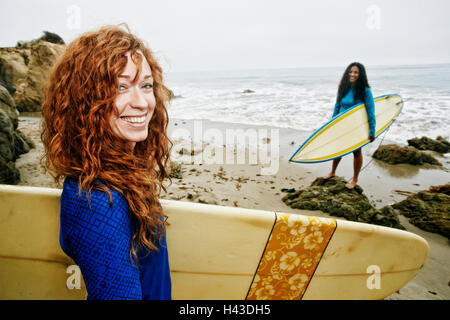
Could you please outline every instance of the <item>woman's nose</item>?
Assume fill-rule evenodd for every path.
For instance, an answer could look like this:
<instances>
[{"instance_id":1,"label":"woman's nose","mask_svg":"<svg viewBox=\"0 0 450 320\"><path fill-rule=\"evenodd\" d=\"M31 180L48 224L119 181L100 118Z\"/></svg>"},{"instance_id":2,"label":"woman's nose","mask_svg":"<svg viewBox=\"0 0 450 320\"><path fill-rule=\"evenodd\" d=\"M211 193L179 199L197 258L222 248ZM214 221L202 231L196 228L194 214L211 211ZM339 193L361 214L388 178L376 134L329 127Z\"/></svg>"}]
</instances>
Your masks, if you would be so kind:
<instances>
[{"instance_id":1,"label":"woman's nose","mask_svg":"<svg viewBox=\"0 0 450 320\"><path fill-rule=\"evenodd\" d=\"M145 108L149 105L148 104L146 100L144 94L140 89L135 87L132 92L131 99L130 103L132 107L139 108Z\"/></svg>"}]
</instances>

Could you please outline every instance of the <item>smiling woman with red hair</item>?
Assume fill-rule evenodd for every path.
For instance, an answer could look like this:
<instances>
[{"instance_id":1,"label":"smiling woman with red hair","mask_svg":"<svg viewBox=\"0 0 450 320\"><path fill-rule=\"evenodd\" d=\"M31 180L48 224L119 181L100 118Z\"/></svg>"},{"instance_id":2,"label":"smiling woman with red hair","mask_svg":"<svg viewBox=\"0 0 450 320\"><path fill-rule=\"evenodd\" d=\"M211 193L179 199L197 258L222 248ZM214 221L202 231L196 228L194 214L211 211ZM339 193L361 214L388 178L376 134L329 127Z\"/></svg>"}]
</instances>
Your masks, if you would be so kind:
<instances>
[{"instance_id":1,"label":"smiling woman with red hair","mask_svg":"<svg viewBox=\"0 0 450 320\"><path fill-rule=\"evenodd\" d=\"M163 83L162 71L152 53L140 39L116 26L106 26L97 31L85 33L70 43L52 71L42 107L43 121L42 139L45 147L44 165L57 181L64 179L60 216L60 243L62 248L80 267L86 286L89 299L171 299L171 284L165 232L165 216L158 200L159 191L165 190L163 182L168 176L167 166L170 142L167 136L168 115L165 106L169 91Z\"/></svg>"}]
</instances>

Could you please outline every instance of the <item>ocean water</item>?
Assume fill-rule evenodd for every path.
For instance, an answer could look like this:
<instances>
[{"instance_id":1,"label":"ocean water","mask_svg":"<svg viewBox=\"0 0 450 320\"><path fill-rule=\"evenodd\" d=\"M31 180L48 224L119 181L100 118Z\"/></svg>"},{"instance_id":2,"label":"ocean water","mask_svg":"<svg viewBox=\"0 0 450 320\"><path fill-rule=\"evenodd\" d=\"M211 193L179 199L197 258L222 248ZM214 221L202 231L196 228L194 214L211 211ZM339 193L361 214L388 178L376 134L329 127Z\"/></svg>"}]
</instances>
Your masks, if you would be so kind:
<instances>
[{"instance_id":1,"label":"ocean water","mask_svg":"<svg viewBox=\"0 0 450 320\"><path fill-rule=\"evenodd\" d=\"M345 66L338 68L334 67L285 69L216 71L189 73L171 73L166 75L166 84L178 98L173 99L168 107L169 117L181 119L199 119L244 124L253 124L289 128L311 133L331 118L336 98L337 88ZM450 64L435 65L385 66L365 66L374 97L396 93L401 95L405 102L402 112L387 133L386 139L405 145L407 139L424 136L435 138L440 135L448 139L450 134ZM243 92L250 89L250 93Z\"/></svg>"}]
</instances>

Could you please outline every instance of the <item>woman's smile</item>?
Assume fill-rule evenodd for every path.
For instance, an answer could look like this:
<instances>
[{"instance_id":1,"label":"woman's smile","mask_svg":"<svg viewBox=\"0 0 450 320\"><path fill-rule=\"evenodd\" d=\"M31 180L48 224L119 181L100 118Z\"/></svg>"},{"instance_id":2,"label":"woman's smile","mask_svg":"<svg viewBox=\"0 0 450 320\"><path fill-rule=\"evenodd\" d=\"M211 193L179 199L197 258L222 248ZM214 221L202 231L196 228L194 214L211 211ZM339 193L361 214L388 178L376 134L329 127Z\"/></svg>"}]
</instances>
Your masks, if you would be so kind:
<instances>
[{"instance_id":1,"label":"woman's smile","mask_svg":"<svg viewBox=\"0 0 450 320\"><path fill-rule=\"evenodd\" d=\"M146 114L138 116L121 116L120 119L132 124L144 124L148 114L147 112Z\"/></svg>"}]
</instances>

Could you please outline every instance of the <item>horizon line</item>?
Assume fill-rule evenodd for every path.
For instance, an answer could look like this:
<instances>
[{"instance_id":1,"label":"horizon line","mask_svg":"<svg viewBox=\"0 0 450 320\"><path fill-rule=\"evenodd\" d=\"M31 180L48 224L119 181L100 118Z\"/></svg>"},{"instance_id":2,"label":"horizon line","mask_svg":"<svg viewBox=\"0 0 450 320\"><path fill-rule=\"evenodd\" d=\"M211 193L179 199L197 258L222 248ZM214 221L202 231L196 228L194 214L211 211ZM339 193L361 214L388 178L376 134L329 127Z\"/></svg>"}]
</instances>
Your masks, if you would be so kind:
<instances>
[{"instance_id":1,"label":"horizon line","mask_svg":"<svg viewBox=\"0 0 450 320\"><path fill-rule=\"evenodd\" d=\"M302 69L325 68L342 68L344 65L315 65L311 66L307 66L273 67L258 67L238 68L216 69L205 69L201 70L197 69L190 70L170 71L170 73L181 73L204 72L213 72L236 71L245 71L268 70L273 70L296 69ZM450 65L450 61L446 62L442 62L420 63L415 63L397 64L393 63L379 64L365 64L366 68L369 67L390 67L394 66L398 67L417 66L422 66L445 65Z\"/></svg>"}]
</instances>

